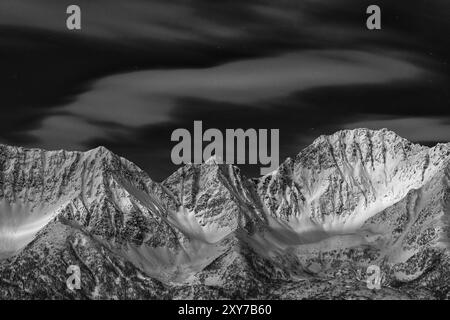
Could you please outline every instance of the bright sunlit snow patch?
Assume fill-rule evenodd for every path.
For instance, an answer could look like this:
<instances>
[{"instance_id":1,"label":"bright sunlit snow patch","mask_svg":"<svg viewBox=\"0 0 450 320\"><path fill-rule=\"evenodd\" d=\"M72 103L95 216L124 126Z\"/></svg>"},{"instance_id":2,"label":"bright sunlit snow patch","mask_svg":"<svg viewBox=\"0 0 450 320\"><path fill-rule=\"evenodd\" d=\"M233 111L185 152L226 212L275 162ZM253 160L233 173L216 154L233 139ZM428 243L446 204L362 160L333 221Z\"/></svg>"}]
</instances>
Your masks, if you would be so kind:
<instances>
[{"instance_id":1,"label":"bright sunlit snow patch","mask_svg":"<svg viewBox=\"0 0 450 320\"><path fill-rule=\"evenodd\" d=\"M37 232L47 225L54 216L49 210L41 209L31 209L29 205L20 202L10 203L4 200L0 200L0 259L5 258L13 254L31 242Z\"/></svg>"}]
</instances>

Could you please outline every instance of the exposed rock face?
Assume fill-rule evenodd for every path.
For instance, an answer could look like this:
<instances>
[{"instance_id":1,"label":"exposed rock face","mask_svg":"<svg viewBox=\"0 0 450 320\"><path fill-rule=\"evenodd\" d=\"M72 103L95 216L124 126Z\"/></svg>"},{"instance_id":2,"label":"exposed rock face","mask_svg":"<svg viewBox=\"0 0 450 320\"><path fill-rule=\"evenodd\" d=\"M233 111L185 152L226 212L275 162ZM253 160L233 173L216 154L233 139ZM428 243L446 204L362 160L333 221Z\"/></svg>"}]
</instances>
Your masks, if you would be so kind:
<instances>
[{"instance_id":1,"label":"exposed rock face","mask_svg":"<svg viewBox=\"0 0 450 320\"><path fill-rule=\"evenodd\" d=\"M235 166L220 164L213 158L201 165L185 165L161 183L154 182L137 166L101 147L87 152L48 151L0 146L0 298L85 298L151 299L190 298L412 298L450 298L449 210L450 206L450 144L429 148L414 144L387 130L375 131L359 129L339 132L331 136L322 136L292 159L287 159L276 171L259 179L246 179ZM366 270L369 265L378 265L383 272L382 290L371 291L366 286ZM78 265L81 271L81 289L72 291L66 287L66 270L71 265Z\"/></svg>"}]
</instances>

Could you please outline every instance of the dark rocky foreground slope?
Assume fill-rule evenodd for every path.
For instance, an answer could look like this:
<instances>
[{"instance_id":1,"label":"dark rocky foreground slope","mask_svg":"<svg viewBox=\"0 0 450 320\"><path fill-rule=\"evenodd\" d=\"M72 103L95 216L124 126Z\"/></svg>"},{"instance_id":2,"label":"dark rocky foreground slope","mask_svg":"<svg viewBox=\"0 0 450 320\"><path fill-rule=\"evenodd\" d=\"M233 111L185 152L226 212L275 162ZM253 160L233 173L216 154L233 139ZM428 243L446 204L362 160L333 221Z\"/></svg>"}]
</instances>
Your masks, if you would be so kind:
<instances>
[{"instance_id":1,"label":"dark rocky foreground slope","mask_svg":"<svg viewBox=\"0 0 450 320\"><path fill-rule=\"evenodd\" d=\"M200 165L186 165L161 183L157 183L135 165L102 147L87 152L47 151L0 145L0 299L127 299L226 298L311 299L450 298L449 208L450 204L450 143L429 148L414 144L387 130L376 131L358 129L321 137L294 158L288 158L275 172L257 179L246 179L235 166L221 164L214 157ZM382 269L382 289L368 290L366 270L371 264ZM66 286L67 268L72 265L80 266L81 274L81 290L71 290Z\"/></svg>"}]
</instances>

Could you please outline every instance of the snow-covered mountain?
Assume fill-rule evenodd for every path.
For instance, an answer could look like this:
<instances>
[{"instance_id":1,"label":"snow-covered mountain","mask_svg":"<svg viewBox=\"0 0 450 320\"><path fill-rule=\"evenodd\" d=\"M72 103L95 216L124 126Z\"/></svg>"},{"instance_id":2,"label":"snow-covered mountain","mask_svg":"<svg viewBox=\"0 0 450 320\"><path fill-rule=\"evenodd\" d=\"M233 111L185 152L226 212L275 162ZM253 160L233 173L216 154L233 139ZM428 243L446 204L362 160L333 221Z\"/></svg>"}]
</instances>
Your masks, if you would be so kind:
<instances>
[{"instance_id":1,"label":"snow-covered mountain","mask_svg":"<svg viewBox=\"0 0 450 320\"><path fill-rule=\"evenodd\" d=\"M87 152L47 151L0 145L0 298L112 298L145 299L180 298L395 298L450 298L450 257L448 236L450 232L450 144L440 144L432 148L416 145L387 130L376 131L358 129L338 132L330 136L322 136L294 158L289 158L275 171L258 179L246 179L237 167L218 163L213 157L203 164L183 166L160 184L155 182L134 164L101 147ZM366 287L366 270L369 265L378 265L383 273L382 289L373 291ZM73 291L66 287L67 269L72 264L81 268L81 289Z\"/></svg>"}]
</instances>

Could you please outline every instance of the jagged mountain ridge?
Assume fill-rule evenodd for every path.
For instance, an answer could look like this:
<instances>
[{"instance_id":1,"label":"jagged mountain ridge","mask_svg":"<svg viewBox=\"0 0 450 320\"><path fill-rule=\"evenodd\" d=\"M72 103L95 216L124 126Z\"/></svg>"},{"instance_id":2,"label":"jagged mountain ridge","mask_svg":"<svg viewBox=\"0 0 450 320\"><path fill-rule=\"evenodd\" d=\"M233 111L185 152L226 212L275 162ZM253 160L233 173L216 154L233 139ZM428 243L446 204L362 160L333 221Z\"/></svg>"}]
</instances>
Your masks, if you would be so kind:
<instances>
[{"instance_id":1,"label":"jagged mountain ridge","mask_svg":"<svg viewBox=\"0 0 450 320\"><path fill-rule=\"evenodd\" d=\"M369 264L381 265L385 274L385 288L378 293L401 297L420 296L448 298L449 261L448 256L448 163L450 159L450 145L441 144L433 148L416 145L387 130L356 129L320 137L295 157L287 159L278 170L255 181L244 178L235 166L221 164L213 158L201 165L186 165L158 184L135 165L103 148L98 148L85 153L60 151L50 152L40 150L0 146L0 258L10 258L0 262L0 297L107 298L271 297L280 298L326 298L335 293L340 297L360 296L371 298L363 283L348 279L353 272L362 273ZM70 291L65 287L66 269L69 264L80 264L84 273L82 291ZM43 270L37 270L35 265L44 265ZM353 290L341 290L349 285Z\"/></svg>"}]
</instances>

